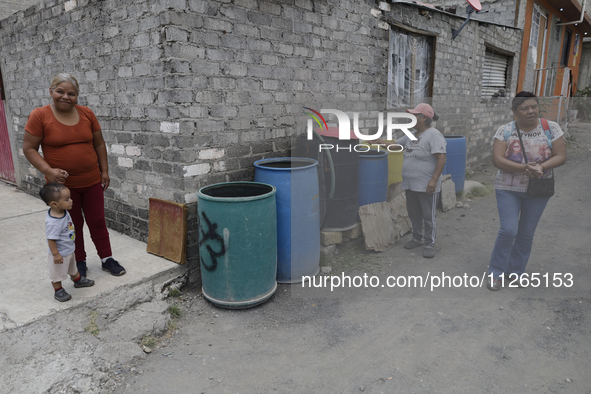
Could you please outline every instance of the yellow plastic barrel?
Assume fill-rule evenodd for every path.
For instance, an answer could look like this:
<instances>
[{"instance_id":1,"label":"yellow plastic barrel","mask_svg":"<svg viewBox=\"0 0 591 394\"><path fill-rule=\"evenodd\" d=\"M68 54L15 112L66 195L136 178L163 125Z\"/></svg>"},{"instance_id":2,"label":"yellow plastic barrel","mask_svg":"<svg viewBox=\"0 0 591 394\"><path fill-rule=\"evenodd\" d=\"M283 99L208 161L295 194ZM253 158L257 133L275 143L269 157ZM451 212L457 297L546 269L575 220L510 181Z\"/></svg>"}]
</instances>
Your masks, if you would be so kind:
<instances>
[{"instance_id":1,"label":"yellow plastic barrel","mask_svg":"<svg viewBox=\"0 0 591 394\"><path fill-rule=\"evenodd\" d=\"M397 152L392 152L394 151L388 153L388 187L392 184L402 182L402 175L403 155L403 151ZM379 146L375 145L369 145L376 150ZM380 150L388 151L383 147L379 147ZM394 142L394 140L387 140L391 142ZM393 147L392 150L396 150Z\"/></svg>"}]
</instances>

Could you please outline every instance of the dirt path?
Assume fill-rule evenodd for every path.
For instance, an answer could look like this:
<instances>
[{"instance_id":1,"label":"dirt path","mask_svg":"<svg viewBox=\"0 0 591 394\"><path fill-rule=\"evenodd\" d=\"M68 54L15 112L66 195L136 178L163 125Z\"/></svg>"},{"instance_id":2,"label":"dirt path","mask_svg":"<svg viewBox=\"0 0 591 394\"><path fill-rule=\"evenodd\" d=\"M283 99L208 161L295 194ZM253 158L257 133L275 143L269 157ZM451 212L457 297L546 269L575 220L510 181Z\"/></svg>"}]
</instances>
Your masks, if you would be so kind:
<instances>
[{"instance_id":1,"label":"dirt path","mask_svg":"<svg viewBox=\"0 0 591 394\"><path fill-rule=\"evenodd\" d=\"M570 129L573 137L568 145L569 162L557 171L557 194L549 203L537 231L528 271L549 275L549 286L524 289L515 288L492 292L484 287L409 288L348 289L330 297L316 294L314 298L293 294L291 286L281 285L270 301L252 310L230 311L217 308L202 299L198 291L184 291L184 317L179 320L175 337L120 377L118 393L358 393L591 393L591 310L590 289L591 223L589 171L591 164L591 124ZM381 254L365 252L350 245L341 249L334 262L332 275L361 275L365 273L378 276L438 275L483 277L498 229L495 195L469 201L469 207L439 214L437 257L429 261L401 246L408 236L390 250ZM555 273L571 273L575 286L554 288L552 284ZM492 166L484 166L474 174L473 179L491 183L494 175Z\"/></svg>"}]
</instances>

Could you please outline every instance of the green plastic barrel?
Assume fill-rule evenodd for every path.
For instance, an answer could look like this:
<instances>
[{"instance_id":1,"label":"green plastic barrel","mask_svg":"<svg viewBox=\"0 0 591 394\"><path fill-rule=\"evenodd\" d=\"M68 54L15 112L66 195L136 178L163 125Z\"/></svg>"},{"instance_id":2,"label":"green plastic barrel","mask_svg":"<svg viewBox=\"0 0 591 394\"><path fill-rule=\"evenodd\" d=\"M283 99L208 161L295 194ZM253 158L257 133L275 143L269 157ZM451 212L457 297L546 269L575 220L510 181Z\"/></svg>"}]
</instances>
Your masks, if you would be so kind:
<instances>
[{"instance_id":1,"label":"green plastic barrel","mask_svg":"<svg viewBox=\"0 0 591 394\"><path fill-rule=\"evenodd\" d=\"M198 190L199 240L199 249L202 284L202 291L205 298L218 306L231 309L241 309L253 307L267 301L276 290L277 258L277 237L276 188L269 184L250 182L231 182L211 185Z\"/></svg>"}]
</instances>

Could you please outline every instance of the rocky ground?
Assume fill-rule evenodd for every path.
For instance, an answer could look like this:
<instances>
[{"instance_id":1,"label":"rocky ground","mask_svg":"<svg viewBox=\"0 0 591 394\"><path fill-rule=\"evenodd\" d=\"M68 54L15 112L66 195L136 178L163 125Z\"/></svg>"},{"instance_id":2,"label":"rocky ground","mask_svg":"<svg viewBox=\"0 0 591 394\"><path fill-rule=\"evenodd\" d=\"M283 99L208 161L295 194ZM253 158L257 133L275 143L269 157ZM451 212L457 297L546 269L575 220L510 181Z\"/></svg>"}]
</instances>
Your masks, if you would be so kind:
<instances>
[{"instance_id":1,"label":"rocky ground","mask_svg":"<svg viewBox=\"0 0 591 394\"><path fill-rule=\"evenodd\" d=\"M174 294L183 282L168 284L163 292L160 287L154 288L151 281L131 288L122 287L110 294L78 308L65 310L25 326L0 332L0 371L0 393L96 393L117 392L117 376L129 372L137 372L130 364L144 358L152 350L144 346L144 342L153 342L152 337L160 337L162 341L174 331L174 319L176 298L167 298L169 291Z\"/></svg>"},{"instance_id":2,"label":"rocky ground","mask_svg":"<svg viewBox=\"0 0 591 394\"><path fill-rule=\"evenodd\" d=\"M59 313L36 323L0 333L0 393L272 393L591 393L591 352L590 245L591 223L589 171L591 160L591 124L580 124L569 129L568 163L556 171L558 191L549 203L537 231L528 272L548 275L549 283L536 288L504 288L494 293L483 287L460 286L424 287L325 289L303 289L298 285L280 285L275 295L263 305L249 310L223 310L205 301L197 288L186 287L166 298L149 284L119 291L108 298L77 309ZM330 275L372 275L384 280L388 276L440 276L481 278L486 270L498 227L495 197L484 190L479 196L464 197L465 207L438 214L437 257L426 261L419 251L407 251L401 246L408 236L384 253L365 252L361 240L342 245L322 263L331 267ZM470 178L491 185L495 170L488 164L475 169ZM570 273L574 285L569 288L553 279Z\"/></svg>"}]
</instances>

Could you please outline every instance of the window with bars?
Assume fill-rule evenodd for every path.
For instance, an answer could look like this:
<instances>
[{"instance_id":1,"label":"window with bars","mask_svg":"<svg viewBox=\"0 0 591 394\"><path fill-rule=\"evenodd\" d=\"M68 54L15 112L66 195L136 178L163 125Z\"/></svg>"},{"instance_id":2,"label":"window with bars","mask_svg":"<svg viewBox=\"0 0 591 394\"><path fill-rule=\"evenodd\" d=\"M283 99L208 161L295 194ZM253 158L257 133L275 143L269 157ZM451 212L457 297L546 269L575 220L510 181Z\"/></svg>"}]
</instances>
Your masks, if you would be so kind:
<instances>
[{"instance_id":1,"label":"window with bars","mask_svg":"<svg viewBox=\"0 0 591 394\"><path fill-rule=\"evenodd\" d=\"M392 26L390 33L390 41L388 75L387 108L413 107L419 103L424 102L432 96L434 37L409 32Z\"/></svg>"},{"instance_id":2,"label":"window with bars","mask_svg":"<svg viewBox=\"0 0 591 394\"><path fill-rule=\"evenodd\" d=\"M541 15L539 10L536 5L534 6L532 18L531 30L530 35L530 46L535 48L538 44L538 40L540 24L540 19Z\"/></svg>"},{"instance_id":3,"label":"window with bars","mask_svg":"<svg viewBox=\"0 0 591 394\"><path fill-rule=\"evenodd\" d=\"M508 81L508 68L511 58L510 56L504 55L487 48L485 52L485 56L483 64L482 82L481 97L493 97L502 96L506 93Z\"/></svg>"}]
</instances>

